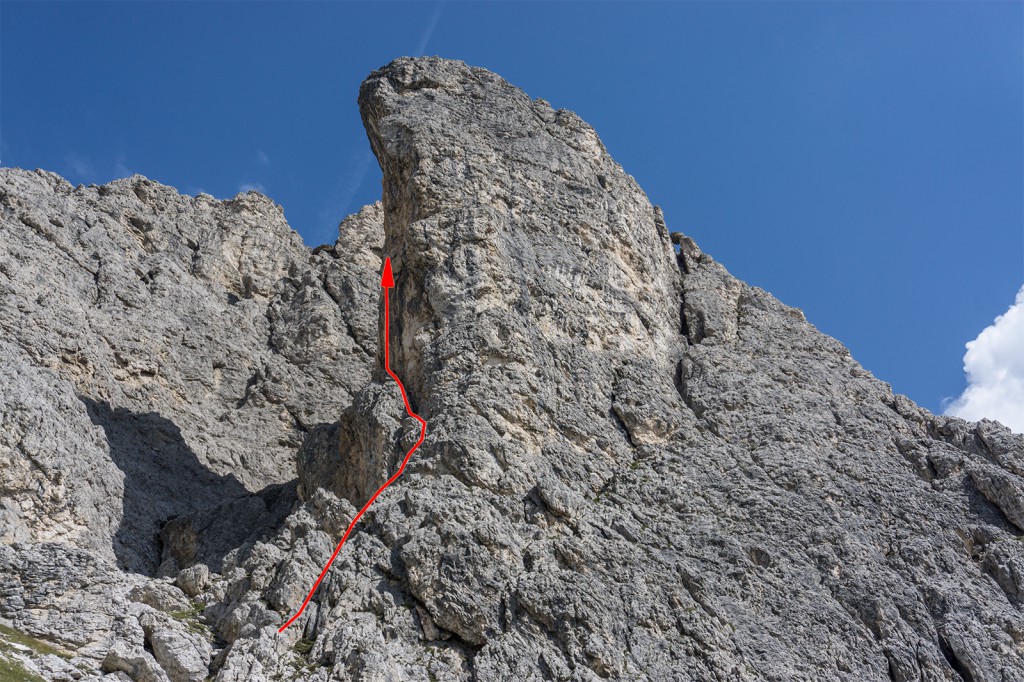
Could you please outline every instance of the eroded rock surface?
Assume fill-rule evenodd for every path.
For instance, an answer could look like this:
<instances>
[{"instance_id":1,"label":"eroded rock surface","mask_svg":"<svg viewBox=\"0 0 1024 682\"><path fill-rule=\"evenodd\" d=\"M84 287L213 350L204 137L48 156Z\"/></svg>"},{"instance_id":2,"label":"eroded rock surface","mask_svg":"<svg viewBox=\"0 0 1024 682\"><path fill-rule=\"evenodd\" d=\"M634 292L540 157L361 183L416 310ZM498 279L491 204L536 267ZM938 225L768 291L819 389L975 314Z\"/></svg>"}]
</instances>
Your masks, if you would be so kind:
<instances>
[{"instance_id":1,"label":"eroded rock surface","mask_svg":"<svg viewBox=\"0 0 1024 682\"><path fill-rule=\"evenodd\" d=\"M972 423L931 415L868 374L843 347L768 293L737 280L685 235L670 232L664 216L608 155L594 131L576 116L529 97L494 74L452 60L400 59L369 76L358 96L364 123L384 174L383 202L347 220L332 253L285 249L290 233L268 227L252 242L277 248L248 281L223 265L189 269L198 292L229 292L268 324L231 327L281 367L244 382L232 408L238 459L205 413L164 409L164 394L147 388L146 402L128 402L121 384L148 386L148 355L137 348L121 354L140 369L91 394L65 358L46 365L33 337L13 343L0 366L33 420L3 418L24 431L57 413L55 436L11 439L18 481L58 480L46 471L80 467L50 499L22 484L3 518L12 544L0 556L14 576L0 586L0 615L38 634L45 626L23 614L23 604L120 598L127 610L82 609L100 637L76 620L77 645L107 673L146 679L200 679L202 665L220 682L271 679L342 680L1024 680L1024 440L993 422ZM164 580L122 575L98 547L62 526L48 537L27 522L21 500L50 505L73 523L99 484L120 496L117 477L85 475L111 458L95 425L113 421L122 431L172 434L171 421L195 453L210 476L194 484L206 491L234 475L239 495L213 504L200 497L162 524ZM303 616L284 634L276 630L297 609L356 510L387 476L419 433L382 366L378 272L383 254L395 264L389 352L416 411L428 420L428 438L403 475L363 517ZM6 255L0 283L19 294L47 265ZM81 551L90 579L53 586L51 554ZM78 191L50 176L7 172L21 183L43 183L59 192L126 193L142 179ZM267 206L261 220L278 225L267 200L252 195L217 206L227 214ZM85 275L55 292L74 301L92 291ZM134 240L131 219L109 224L110 239ZM7 188L8 216L32 203ZM31 237L41 231L20 217L14 227ZM272 445L270 425L293 437ZM159 348L168 347L163 327L151 331ZM267 455L279 446L292 470ZM221 394L207 387L199 394L215 405ZM178 198L169 208L213 200ZM196 357L217 349L198 343Z\"/></svg>"},{"instance_id":2,"label":"eroded rock surface","mask_svg":"<svg viewBox=\"0 0 1024 682\"><path fill-rule=\"evenodd\" d=\"M383 237L379 204L345 220L338 243L311 252L287 225L279 207L255 192L220 202L207 195L189 197L138 176L101 187L75 187L50 172L0 169L0 417L0 574L0 616L16 628L71 650L84 668L103 665L109 674L206 679L210 657L175 663L175 652L188 652L167 623L143 631L132 603L154 604L144 575L173 574L198 562L216 573L225 554L247 541L273 533L294 504L296 452L307 432L334 421L370 376L377 332L373 310ZM210 582L183 578L195 598ZM194 608L180 591L182 613Z\"/></svg>"},{"instance_id":3,"label":"eroded rock surface","mask_svg":"<svg viewBox=\"0 0 1024 682\"><path fill-rule=\"evenodd\" d=\"M67 541L113 558L126 569L152 573L160 562L157 536L163 521L293 479L296 449L309 429L334 420L368 378L376 340L373 275L379 268L381 211L373 206L346 222L341 240L332 248L313 255L287 225L280 208L255 192L222 202L205 195L189 197L138 176L101 187L74 187L54 174L5 169L0 176L0 229L5 247L0 254L0 301L2 409L0 489L3 493L0 534L6 541Z\"/></svg>"}]
</instances>

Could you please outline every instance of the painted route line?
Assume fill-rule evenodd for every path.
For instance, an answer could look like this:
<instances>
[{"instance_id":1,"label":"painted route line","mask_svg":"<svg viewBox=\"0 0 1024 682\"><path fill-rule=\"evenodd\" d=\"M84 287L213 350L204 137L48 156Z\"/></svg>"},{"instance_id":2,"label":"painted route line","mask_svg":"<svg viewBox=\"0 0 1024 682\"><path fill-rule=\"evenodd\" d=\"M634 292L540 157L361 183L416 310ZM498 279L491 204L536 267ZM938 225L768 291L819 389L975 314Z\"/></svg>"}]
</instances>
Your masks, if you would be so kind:
<instances>
[{"instance_id":1,"label":"painted route line","mask_svg":"<svg viewBox=\"0 0 1024 682\"><path fill-rule=\"evenodd\" d=\"M390 367L389 356L389 289L395 286L391 267L390 258L386 258L382 278L381 285L384 290L384 366L387 373L399 387L407 414L420 423L420 435L418 440L407 453L398 469L368 500L351 521L336 548L298 610L284 625L279 628L279 632L283 632L301 616L353 530L355 525L379 495L401 475L412 455L424 441L426 433L426 421L411 410L404 385Z\"/></svg>"}]
</instances>

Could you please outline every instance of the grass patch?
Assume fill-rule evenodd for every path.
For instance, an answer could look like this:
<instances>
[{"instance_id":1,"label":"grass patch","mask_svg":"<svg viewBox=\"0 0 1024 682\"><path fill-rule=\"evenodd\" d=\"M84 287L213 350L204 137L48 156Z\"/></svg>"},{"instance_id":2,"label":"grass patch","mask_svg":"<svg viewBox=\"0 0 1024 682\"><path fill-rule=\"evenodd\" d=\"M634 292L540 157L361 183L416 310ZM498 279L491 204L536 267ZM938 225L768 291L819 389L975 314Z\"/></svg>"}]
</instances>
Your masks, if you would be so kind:
<instances>
[{"instance_id":1,"label":"grass patch","mask_svg":"<svg viewBox=\"0 0 1024 682\"><path fill-rule=\"evenodd\" d=\"M4 625L0 625L0 645L6 642L17 644L28 648L40 655L52 654L67 659L72 657L68 653L46 642L33 637L13 628ZM0 682L3 682L3 678L0 678Z\"/></svg>"},{"instance_id":2,"label":"grass patch","mask_svg":"<svg viewBox=\"0 0 1024 682\"><path fill-rule=\"evenodd\" d=\"M192 606L188 609L169 612L170 616L184 623L189 632L203 637L207 639L212 639L212 634L208 627L199 621L199 618L205 609L204 605L198 602L193 602Z\"/></svg>"},{"instance_id":3,"label":"grass patch","mask_svg":"<svg viewBox=\"0 0 1024 682\"><path fill-rule=\"evenodd\" d=\"M170 616L178 620L197 620L205 609L204 605L198 602L193 602L192 606L188 609L168 612Z\"/></svg>"},{"instance_id":4,"label":"grass patch","mask_svg":"<svg viewBox=\"0 0 1024 682\"><path fill-rule=\"evenodd\" d=\"M8 659L0 654L0 682L46 682L42 678L28 671L17 661Z\"/></svg>"},{"instance_id":5,"label":"grass patch","mask_svg":"<svg viewBox=\"0 0 1024 682\"><path fill-rule=\"evenodd\" d=\"M294 651L302 655L308 654L312 649L314 645L314 641L309 639L301 638L293 647Z\"/></svg>"},{"instance_id":6,"label":"grass patch","mask_svg":"<svg viewBox=\"0 0 1024 682\"><path fill-rule=\"evenodd\" d=\"M212 641L213 635L207 626L197 621L191 620L184 621L187 629L192 633L201 636L208 640Z\"/></svg>"}]
</instances>

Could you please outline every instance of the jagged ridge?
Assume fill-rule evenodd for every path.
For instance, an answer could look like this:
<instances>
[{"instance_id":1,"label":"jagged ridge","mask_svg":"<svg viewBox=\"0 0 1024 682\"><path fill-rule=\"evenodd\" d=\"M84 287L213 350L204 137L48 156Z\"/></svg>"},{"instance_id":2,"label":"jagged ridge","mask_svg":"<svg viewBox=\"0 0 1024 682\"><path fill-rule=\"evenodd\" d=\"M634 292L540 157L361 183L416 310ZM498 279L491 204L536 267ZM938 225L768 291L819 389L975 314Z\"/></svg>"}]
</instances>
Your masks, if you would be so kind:
<instances>
[{"instance_id":1,"label":"jagged ridge","mask_svg":"<svg viewBox=\"0 0 1024 682\"><path fill-rule=\"evenodd\" d=\"M218 540L218 568L166 528L204 528L246 516L253 497L165 525L178 585L200 601L215 649L192 640L191 671L224 681L259 679L777 679L1020 679L1024 580L1024 441L992 421L976 424L930 415L860 368L841 344L813 329L800 312L737 280L685 236L668 232L665 219L577 116L532 99L493 74L452 60L400 59L368 77L358 99L370 141L384 173L383 201L375 219L396 272L393 355L414 406L431 423L429 438L401 480L377 500L302 619L281 638L275 629L299 603L360 501L381 482L417 433L382 370L378 339L345 399L337 422L310 428L298 456L298 499L285 518L247 537ZM89 650L107 669L176 675L164 638L186 637L164 613L180 592L140 577L132 594L115 570L95 564L129 614L94 618L109 638ZM50 612L61 612L37 586L34 553L72 551L17 544L0 557L21 582L1 588L0 613L39 634L44 628L11 605L29 595ZM369 295L335 303L358 305L372 337L378 300ZM361 248L345 251L344 224L336 261L372 264ZM343 376L324 374L321 389L330 394Z\"/></svg>"}]
</instances>

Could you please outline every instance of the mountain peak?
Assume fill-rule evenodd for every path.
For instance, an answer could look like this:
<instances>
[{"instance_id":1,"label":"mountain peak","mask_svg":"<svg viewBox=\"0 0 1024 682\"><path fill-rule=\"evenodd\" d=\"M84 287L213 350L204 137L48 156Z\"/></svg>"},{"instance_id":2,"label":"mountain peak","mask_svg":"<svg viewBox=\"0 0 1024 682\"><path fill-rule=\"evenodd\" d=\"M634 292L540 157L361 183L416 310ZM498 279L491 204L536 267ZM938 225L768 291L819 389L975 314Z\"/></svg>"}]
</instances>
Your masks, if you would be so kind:
<instances>
[{"instance_id":1,"label":"mountain peak","mask_svg":"<svg viewBox=\"0 0 1024 682\"><path fill-rule=\"evenodd\" d=\"M841 343L817 331L801 312L735 277L668 222L580 117L532 98L489 71L432 57L398 59L370 75L359 90L359 109L383 174L382 201L345 220L334 247L306 250L266 199L199 200L135 177L98 188L73 188L45 175L0 172L5 255L0 253L3 405L4 510L0 515L0 574L12 577L0 598L0 615L28 634L63 643L83 668L142 679L392 679L399 680L1012 679L1023 668L1024 440L992 422L970 423L929 414L863 369ZM426 438L402 474L369 506L294 626L277 631L304 601L344 530L422 434L383 364L384 343L414 411L428 421ZM389 325L382 325L382 283L389 289Z\"/></svg>"}]
</instances>

